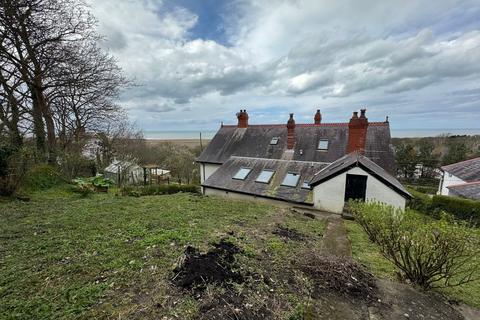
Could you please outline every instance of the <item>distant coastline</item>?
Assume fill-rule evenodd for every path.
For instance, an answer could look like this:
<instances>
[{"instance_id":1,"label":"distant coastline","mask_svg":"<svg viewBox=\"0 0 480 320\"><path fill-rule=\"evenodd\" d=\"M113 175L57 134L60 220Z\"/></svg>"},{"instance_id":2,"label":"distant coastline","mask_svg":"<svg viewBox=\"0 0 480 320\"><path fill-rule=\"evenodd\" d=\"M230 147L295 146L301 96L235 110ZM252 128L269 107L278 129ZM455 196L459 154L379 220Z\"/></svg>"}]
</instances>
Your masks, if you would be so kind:
<instances>
[{"instance_id":1,"label":"distant coastline","mask_svg":"<svg viewBox=\"0 0 480 320\"><path fill-rule=\"evenodd\" d=\"M392 127L391 132L392 137L397 138L429 137L432 137L446 134L453 135L480 135L480 128L476 129L470 128L436 129L393 129ZM202 134L202 140L211 140L217 131L218 130L200 130L196 131L192 130L187 130L183 131L144 131L144 138L148 140L195 140L199 141L200 137L200 131Z\"/></svg>"}]
</instances>

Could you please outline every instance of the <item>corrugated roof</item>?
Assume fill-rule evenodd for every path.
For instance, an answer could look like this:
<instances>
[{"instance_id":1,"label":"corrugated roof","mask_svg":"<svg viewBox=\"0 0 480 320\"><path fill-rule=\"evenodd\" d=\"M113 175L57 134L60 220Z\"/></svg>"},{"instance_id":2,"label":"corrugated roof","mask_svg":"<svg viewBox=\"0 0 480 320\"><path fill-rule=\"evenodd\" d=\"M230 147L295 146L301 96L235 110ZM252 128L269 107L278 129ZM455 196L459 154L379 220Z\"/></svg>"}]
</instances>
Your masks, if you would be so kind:
<instances>
[{"instance_id":1,"label":"corrugated roof","mask_svg":"<svg viewBox=\"0 0 480 320\"><path fill-rule=\"evenodd\" d=\"M357 152L354 152L342 157L324 168L313 177L311 184L313 186L317 185L355 166L359 166L401 194L406 197L412 197L399 181L374 162L365 156Z\"/></svg>"},{"instance_id":2,"label":"corrugated roof","mask_svg":"<svg viewBox=\"0 0 480 320\"><path fill-rule=\"evenodd\" d=\"M237 156L276 159L281 159L286 149L287 131L286 125L250 125L246 128L237 128L237 126L222 126L206 148L198 158L199 162L215 163L222 164L232 156ZM293 160L319 162L332 162L345 155L348 142L348 123L325 123L320 125L308 124L297 124L295 128L295 138L296 142L294 151ZM388 122L370 122L368 128L365 155L389 172L393 173L395 168L394 156L390 136L390 130ZM328 150L317 150L318 142L325 139L329 141ZM273 137L279 138L278 144L270 146L270 142Z\"/></svg>"},{"instance_id":3,"label":"corrugated roof","mask_svg":"<svg viewBox=\"0 0 480 320\"><path fill-rule=\"evenodd\" d=\"M480 180L480 157L475 158L456 163L440 167L442 170L451 174L465 181L470 182Z\"/></svg>"},{"instance_id":4,"label":"corrugated roof","mask_svg":"<svg viewBox=\"0 0 480 320\"><path fill-rule=\"evenodd\" d=\"M311 190L302 188L303 180L310 181L316 172L319 171L328 164L324 163L299 161L293 161L245 157L231 157L206 180L202 185L206 187L258 196L286 201L296 203L313 204L313 195ZM285 175L290 172L300 174L299 182L296 187L289 187L281 185ZM271 180L268 184L254 181L258 178L260 171L265 170L274 170L275 172ZM252 168L245 180L240 180L232 179L241 168Z\"/></svg>"},{"instance_id":5,"label":"corrugated roof","mask_svg":"<svg viewBox=\"0 0 480 320\"><path fill-rule=\"evenodd\" d=\"M452 185L447 187L450 191L449 193L453 195L462 197L476 200L480 200L480 181L475 182L467 183L456 185Z\"/></svg>"}]
</instances>

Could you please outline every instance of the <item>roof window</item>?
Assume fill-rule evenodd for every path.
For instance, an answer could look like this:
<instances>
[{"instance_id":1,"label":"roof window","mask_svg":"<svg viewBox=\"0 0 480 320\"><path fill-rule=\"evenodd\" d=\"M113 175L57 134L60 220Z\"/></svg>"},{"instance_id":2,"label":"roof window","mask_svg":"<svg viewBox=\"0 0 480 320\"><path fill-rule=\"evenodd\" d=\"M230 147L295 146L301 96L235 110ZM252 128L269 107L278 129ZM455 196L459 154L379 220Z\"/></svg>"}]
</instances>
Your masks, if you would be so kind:
<instances>
[{"instance_id":1,"label":"roof window","mask_svg":"<svg viewBox=\"0 0 480 320\"><path fill-rule=\"evenodd\" d=\"M279 140L279 138L277 137L273 137L270 142L270 145L277 145Z\"/></svg>"},{"instance_id":2,"label":"roof window","mask_svg":"<svg viewBox=\"0 0 480 320\"><path fill-rule=\"evenodd\" d=\"M304 180L302 184L302 187L300 188L305 189L310 189L310 181L306 180Z\"/></svg>"},{"instance_id":3,"label":"roof window","mask_svg":"<svg viewBox=\"0 0 480 320\"><path fill-rule=\"evenodd\" d=\"M248 176L252 169L250 168L240 168L237 173L233 176L233 179L241 180L245 180L247 176Z\"/></svg>"},{"instance_id":4,"label":"roof window","mask_svg":"<svg viewBox=\"0 0 480 320\"><path fill-rule=\"evenodd\" d=\"M283 186L296 187L298 183L300 176L299 174L295 173L287 173L281 185Z\"/></svg>"},{"instance_id":5,"label":"roof window","mask_svg":"<svg viewBox=\"0 0 480 320\"><path fill-rule=\"evenodd\" d=\"M268 184L273 176L273 175L275 171L271 170L262 170L258 177L257 176L256 182L264 183Z\"/></svg>"},{"instance_id":6,"label":"roof window","mask_svg":"<svg viewBox=\"0 0 480 320\"><path fill-rule=\"evenodd\" d=\"M329 141L327 140L319 140L317 150L328 150Z\"/></svg>"}]
</instances>

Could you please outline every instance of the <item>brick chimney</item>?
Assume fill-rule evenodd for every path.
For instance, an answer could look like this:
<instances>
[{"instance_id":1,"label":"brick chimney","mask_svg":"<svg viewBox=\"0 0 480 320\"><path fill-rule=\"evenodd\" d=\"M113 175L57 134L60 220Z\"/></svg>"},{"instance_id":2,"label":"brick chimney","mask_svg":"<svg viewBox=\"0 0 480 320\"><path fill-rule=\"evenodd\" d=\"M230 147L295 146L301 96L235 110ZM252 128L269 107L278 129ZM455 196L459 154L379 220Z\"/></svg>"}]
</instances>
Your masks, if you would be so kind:
<instances>
[{"instance_id":1,"label":"brick chimney","mask_svg":"<svg viewBox=\"0 0 480 320\"><path fill-rule=\"evenodd\" d=\"M353 112L352 118L350 120L349 124L347 153L352 153L350 152L358 151L364 154L366 142L366 137L368 125L368 120L365 115L367 109L361 109L360 113L360 117L358 117L358 112Z\"/></svg>"},{"instance_id":2,"label":"brick chimney","mask_svg":"<svg viewBox=\"0 0 480 320\"><path fill-rule=\"evenodd\" d=\"M290 117L287 123L287 149L293 149L295 145L295 122L293 118L293 113L290 113Z\"/></svg>"},{"instance_id":3,"label":"brick chimney","mask_svg":"<svg viewBox=\"0 0 480 320\"><path fill-rule=\"evenodd\" d=\"M238 123L237 127L240 128L247 128L248 126L248 121L249 117L247 112L245 111L247 110L240 110L239 114L238 112L237 115Z\"/></svg>"},{"instance_id":4,"label":"brick chimney","mask_svg":"<svg viewBox=\"0 0 480 320\"><path fill-rule=\"evenodd\" d=\"M322 117L319 109L317 109L317 111L314 117L314 124L318 125L319 124L321 123Z\"/></svg>"}]
</instances>

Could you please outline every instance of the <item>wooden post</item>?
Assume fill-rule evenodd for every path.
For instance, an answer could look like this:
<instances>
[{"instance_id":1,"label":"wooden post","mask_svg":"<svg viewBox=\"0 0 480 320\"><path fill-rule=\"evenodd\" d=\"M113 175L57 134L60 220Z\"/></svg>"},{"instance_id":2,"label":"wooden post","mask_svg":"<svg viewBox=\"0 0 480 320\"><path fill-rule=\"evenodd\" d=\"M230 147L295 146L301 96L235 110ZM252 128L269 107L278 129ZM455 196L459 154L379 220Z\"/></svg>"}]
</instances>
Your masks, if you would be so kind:
<instances>
[{"instance_id":1,"label":"wooden post","mask_svg":"<svg viewBox=\"0 0 480 320\"><path fill-rule=\"evenodd\" d=\"M200 137L200 146L202 152L203 150L202 137L202 133L201 132L199 133Z\"/></svg>"}]
</instances>

